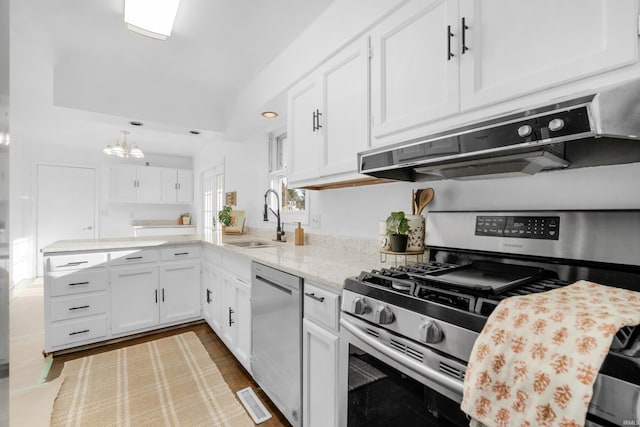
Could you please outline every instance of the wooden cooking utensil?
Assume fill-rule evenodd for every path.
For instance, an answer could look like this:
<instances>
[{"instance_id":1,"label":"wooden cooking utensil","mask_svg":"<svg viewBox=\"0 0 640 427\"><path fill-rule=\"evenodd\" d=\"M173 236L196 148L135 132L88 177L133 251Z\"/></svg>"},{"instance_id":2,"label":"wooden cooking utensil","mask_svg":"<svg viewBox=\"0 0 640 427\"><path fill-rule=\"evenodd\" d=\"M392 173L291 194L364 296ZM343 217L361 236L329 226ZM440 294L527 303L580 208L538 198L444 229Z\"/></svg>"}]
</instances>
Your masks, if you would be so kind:
<instances>
[{"instance_id":1,"label":"wooden cooking utensil","mask_svg":"<svg viewBox=\"0 0 640 427\"><path fill-rule=\"evenodd\" d=\"M415 190L412 189L411 204L412 215L415 215L416 213L416 203L415 194Z\"/></svg>"},{"instance_id":2,"label":"wooden cooking utensil","mask_svg":"<svg viewBox=\"0 0 640 427\"><path fill-rule=\"evenodd\" d=\"M434 196L434 191L432 188L428 188L423 190L417 190L420 192L419 195L418 204L417 215L421 215L423 211L426 207L432 200Z\"/></svg>"},{"instance_id":3,"label":"wooden cooking utensil","mask_svg":"<svg viewBox=\"0 0 640 427\"><path fill-rule=\"evenodd\" d=\"M419 214L417 213L419 206L420 194L424 191L420 189L419 189L415 191L414 200L415 211L414 214Z\"/></svg>"}]
</instances>

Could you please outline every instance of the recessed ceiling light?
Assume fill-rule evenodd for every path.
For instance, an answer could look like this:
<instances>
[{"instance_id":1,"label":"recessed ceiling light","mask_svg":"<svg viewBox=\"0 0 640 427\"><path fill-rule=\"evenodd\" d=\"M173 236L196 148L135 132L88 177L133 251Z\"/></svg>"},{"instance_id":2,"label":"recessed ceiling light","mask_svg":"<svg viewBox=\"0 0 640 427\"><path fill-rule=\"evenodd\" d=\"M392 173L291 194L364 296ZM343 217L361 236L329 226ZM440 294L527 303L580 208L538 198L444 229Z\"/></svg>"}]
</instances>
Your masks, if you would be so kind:
<instances>
[{"instance_id":1,"label":"recessed ceiling light","mask_svg":"<svg viewBox=\"0 0 640 427\"><path fill-rule=\"evenodd\" d=\"M200 133L200 131L194 130L190 130L189 133L193 135L199 135Z\"/></svg>"},{"instance_id":2,"label":"recessed ceiling light","mask_svg":"<svg viewBox=\"0 0 640 427\"><path fill-rule=\"evenodd\" d=\"M143 126L143 123L138 121L130 121L129 124L133 126L137 126L138 127Z\"/></svg>"},{"instance_id":3,"label":"recessed ceiling light","mask_svg":"<svg viewBox=\"0 0 640 427\"><path fill-rule=\"evenodd\" d=\"M264 111L266 112L262 112L261 115L266 118L274 118L278 117L278 113L271 111Z\"/></svg>"}]
</instances>

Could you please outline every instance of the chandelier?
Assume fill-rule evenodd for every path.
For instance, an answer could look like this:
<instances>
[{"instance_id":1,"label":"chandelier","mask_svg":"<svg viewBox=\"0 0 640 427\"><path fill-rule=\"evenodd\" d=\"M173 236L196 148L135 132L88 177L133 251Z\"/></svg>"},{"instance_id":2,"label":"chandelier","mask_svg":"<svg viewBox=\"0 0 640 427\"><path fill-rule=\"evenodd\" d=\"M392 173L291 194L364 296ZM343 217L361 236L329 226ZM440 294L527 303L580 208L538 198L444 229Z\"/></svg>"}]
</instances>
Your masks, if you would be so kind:
<instances>
[{"instance_id":1,"label":"chandelier","mask_svg":"<svg viewBox=\"0 0 640 427\"><path fill-rule=\"evenodd\" d=\"M127 131L121 131L123 138L122 142L116 140L115 145L108 144L103 150L104 153L108 155L113 155L122 158L144 158L144 154L140 148L133 142L130 146L127 140L127 135L131 132Z\"/></svg>"}]
</instances>

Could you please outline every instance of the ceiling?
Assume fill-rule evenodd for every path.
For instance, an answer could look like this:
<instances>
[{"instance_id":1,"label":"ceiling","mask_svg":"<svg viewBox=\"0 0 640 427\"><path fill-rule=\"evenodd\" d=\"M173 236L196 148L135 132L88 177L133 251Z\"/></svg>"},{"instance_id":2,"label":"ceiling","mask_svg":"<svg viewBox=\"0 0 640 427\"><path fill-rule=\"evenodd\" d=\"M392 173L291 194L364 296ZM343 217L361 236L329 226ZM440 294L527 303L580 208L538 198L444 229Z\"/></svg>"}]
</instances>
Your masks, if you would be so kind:
<instances>
[{"instance_id":1,"label":"ceiling","mask_svg":"<svg viewBox=\"0 0 640 427\"><path fill-rule=\"evenodd\" d=\"M48 122L64 124L59 131L65 144L86 144L87 138L95 139L98 148L117 136L120 129L132 130L130 140L135 140L145 152L192 155L206 141L218 140L226 129L228 107L246 84L262 70L329 6L333 0L317 0L310 2L295 0L183 0L179 8L172 35L165 41L149 38L128 30L123 20L124 0L12 0L11 6L12 49L21 49L21 40L39 40L40 48L51 61L53 95L49 97L38 96L36 83L33 90L17 91L23 96L33 96L33 104L40 104L41 111L48 111L53 119ZM127 123L132 120L143 122L144 127L132 129ZM188 130L201 131L199 136L189 135ZM28 67L29 63L20 61L21 67Z\"/></svg>"}]
</instances>

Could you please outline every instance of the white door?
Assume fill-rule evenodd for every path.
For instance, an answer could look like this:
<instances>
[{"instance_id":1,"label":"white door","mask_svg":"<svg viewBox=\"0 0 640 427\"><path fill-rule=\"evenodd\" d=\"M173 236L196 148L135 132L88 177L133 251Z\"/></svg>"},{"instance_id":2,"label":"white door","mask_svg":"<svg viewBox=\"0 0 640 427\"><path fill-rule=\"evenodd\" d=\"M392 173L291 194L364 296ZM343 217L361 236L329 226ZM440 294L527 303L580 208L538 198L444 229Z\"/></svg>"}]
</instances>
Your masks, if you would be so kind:
<instances>
[{"instance_id":1,"label":"white door","mask_svg":"<svg viewBox=\"0 0 640 427\"><path fill-rule=\"evenodd\" d=\"M95 238L96 176L95 169L91 168L43 165L37 165L37 202L36 225L37 263L37 276L43 276L43 261L40 249L58 240Z\"/></svg>"}]
</instances>

